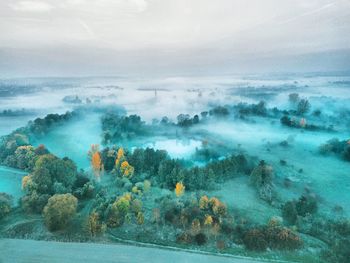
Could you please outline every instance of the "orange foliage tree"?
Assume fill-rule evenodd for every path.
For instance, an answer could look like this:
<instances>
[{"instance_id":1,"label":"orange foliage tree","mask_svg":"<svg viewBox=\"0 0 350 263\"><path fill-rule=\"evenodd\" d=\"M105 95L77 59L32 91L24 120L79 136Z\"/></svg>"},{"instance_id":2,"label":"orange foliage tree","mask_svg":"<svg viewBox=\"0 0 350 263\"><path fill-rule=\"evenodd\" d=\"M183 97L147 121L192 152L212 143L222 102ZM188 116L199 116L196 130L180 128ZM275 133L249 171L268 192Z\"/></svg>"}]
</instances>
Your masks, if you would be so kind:
<instances>
[{"instance_id":1,"label":"orange foliage tree","mask_svg":"<svg viewBox=\"0 0 350 263\"><path fill-rule=\"evenodd\" d=\"M95 152L92 156L91 161L92 168L97 179L99 179L103 170L103 166L100 154L99 152Z\"/></svg>"},{"instance_id":2,"label":"orange foliage tree","mask_svg":"<svg viewBox=\"0 0 350 263\"><path fill-rule=\"evenodd\" d=\"M179 197L183 195L185 190L185 187L182 182L178 182L176 185L175 189L175 193L177 197Z\"/></svg>"}]
</instances>

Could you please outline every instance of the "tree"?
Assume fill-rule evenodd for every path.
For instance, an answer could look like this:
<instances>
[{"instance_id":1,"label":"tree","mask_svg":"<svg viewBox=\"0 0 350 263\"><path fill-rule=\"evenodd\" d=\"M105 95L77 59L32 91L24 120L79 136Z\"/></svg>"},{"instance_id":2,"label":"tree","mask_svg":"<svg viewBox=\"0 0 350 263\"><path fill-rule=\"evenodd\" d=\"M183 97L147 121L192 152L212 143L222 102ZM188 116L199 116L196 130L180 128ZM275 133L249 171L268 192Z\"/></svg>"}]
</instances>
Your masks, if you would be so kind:
<instances>
[{"instance_id":1,"label":"tree","mask_svg":"<svg viewBox=\"0 0 350 263\"><path fill-rule=\"evenodd\" d=\"M199 219L198 220L197 218L193 220L191 225L191 229L193 233L194 234L198 234L200 232L201 228L200 222Z\"/></svg>"},{"instance_id":2,"label":"tree","mask_svg":"<svg viewBox=\"0 0 350 263\"><path fill-rule=\"evenodd\" d=\"M178 182L176 185L175 189L175 193L177 197L179 197L183 195L185 190L185 187L182 182Z\"/></svg>"},{"instance_id":3,"label":"tree","mask_svg":"<svg viewBox=\"0 0 350 263\"><path fill-rule=\"evenodd\" d=\"M145 180L143 185L143 189L145 193L149 192L151 188L151 182L149 180Z\"/></svg>"},{"instance_id":4,"label":"tree","mask_svg":"<svg viewBox=\"0 0 350 263\"><path fill-rule=\"evenodd\" d=\"M300 99L299 96L299 94L297 93L292 93L287 97L289 97L289 101L294 104L298 103Z\"/></svg>"},{"instance_id":5,"label":"tree","mask_svg":"<svg viewBox=\"0 0 350 263\"><path fill-rule=\"evenodd\" d=\"M29 175L27 175L23 177L22 180L22 190L24 190L29 186L32 181L31 176Z\"/></svg>"},{"instance_id":6,"label":"tree","mask_svg":"<svg viewBox=\"0 0 350 263\"><path fill-rule=\"evenodd\" d=\"M67 226L70 220L75 216L78 202L77 198L70 194L57 194L51 197L50 197L47 204L44 208L43 213L46 225L51 232L57 230L62 229Z\"/></svg>"},{"instance_id":7,"label":"tree","mask_svg":"<svg viewBox=\"0 0 350 263\"><path fill-rule=\"evenodd\" d=\"M0 193L0 219L1 219L10 213L11 209L12 201L12 197L9 195L5 193Z\"/></svg>"},{"instance_id":8,"label":"tree","mask_svg":"<svg viewBox=\"0 0 350 263\"><path fill-rule=\"evenodd\" d=\"M100 179L101 173L103 170L103 165L101 159L100 153L97 151L92 155L91 162L91 163L95 176L98 180Z\"/></svg>"},{"instance_id":9,"label":"tree","mask_svg":"<svg viewBox=\"0 0 350 263\"><path fill-rule=\"evenodd\" d=\"M144 214L142 212L138 212L137 215L137 224L142 225L144 224Z\"/></svg>"},{"instance_id":10,"label":"tree","mask_svg":"<svg viewBox=\"0 0 350 263\"><path fill-rule=\"evenodd\" d=\"M297 113L300 115L302 115L308 112L309 111L311 106L308 100L306 99L302 99L298 102L297 109Z\"/></svg>"},{"instance_id":11,"label":"tree","mask_svg":"<svg viewBox=\"0 0 350 263\"><path fill-rule=\"evenodd\" d=\"M210 205L214 214L217 216L224 216L226 213L226 205L221 202L218 198L212 197L210 200Z\"/></svg>"},{"instance_id":12,"label":"tree","mask_svg":"<svg viewBox=\"0 0 350 263\"><path fill-rule=\"evenodd\" d=\"M199 205L200 209L204 210L208 209L209 201L208 197L205 195L201 197L199 201Z\"/></svg>"},{"instance_id":13,"label":"tree","mask_svg":"<svg viewBox=\"0 0 350 263\"><path fill-rule=\"evenodd\" d=\"M134 172L134 167L129 164L128 161L123 161L121 164L120 169L121 175L124 177L131 178L133 176Z\"/></svg>"},{"instance_id":14,"label":"tree","mask_svg":"<svg viewBox=\"0 0 350 263\"><path fill-rule=\"evenodd\" d=\"M204 225L209 226L211 226L213 222L213 220L212 216L208 215L205 216Z\"/></svg>"},{"instance_id":15,"label":"tree","mask_svg":"<svg viewBox=\"0 0 350 263\"><path fill-rule=\"evenodd\" d=\"M106 228L105 224L101 223L100 221L100 217L98 213L94 211L89 216L86 225L87 230L90 234L93 237L97 235L105 232Z\"/></svg>"}]
</instances>

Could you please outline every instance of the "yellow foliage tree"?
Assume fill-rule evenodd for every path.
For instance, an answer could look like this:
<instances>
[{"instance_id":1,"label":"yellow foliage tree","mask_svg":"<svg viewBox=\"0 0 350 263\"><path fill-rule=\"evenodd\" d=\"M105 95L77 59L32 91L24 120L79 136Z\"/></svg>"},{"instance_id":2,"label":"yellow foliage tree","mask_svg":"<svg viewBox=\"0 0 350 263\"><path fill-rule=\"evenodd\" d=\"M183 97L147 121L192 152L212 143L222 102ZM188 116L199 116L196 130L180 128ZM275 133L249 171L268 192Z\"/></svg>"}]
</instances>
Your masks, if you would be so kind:
<instances>
[{"instance_id":1,"label":"yellow foliage tree","mask_svg":"<svg viewBox=\"0 0 350 263\"><path fill-rule=\"evenodd\" d=\"M208 209L209 202L209 198L205 195L201 197L199 201L199 205L200 209L204 210Z\"/></svg>"},{"instance_id":2,"label":"yellow foliage tree","mask_svg":"<svg viewBox=\"0 0 350 263\"><path fill-rule=\"evenodd\" d=\"M127 161L123 161L121 164L120 171L123 177L131 178L133 176L134 172L134 167L130 165Z\"/></svg>"},{"instance_id":3,"label":"yellow foliage tree","mask_svg":"<svg viewBox=\"0 0 350 263\"><path fill-rule=\"evenodd\" d=\"M124 150L121 146L118 150L117 155L117 157L115 163L116 167L120 167L119 166L122 162L124 159L125 161Z\"/></svg>"},{"instance_id":4,"label":"yellow foliage tree","mask_svg":"<svg viewBox=\"0 0 350 263\"><path fill-rule=\"evenodd\" d=\"M208 215L205 216L204 225L210 226L211 224L212 226L213 220L212 216Z\"/></svg>"},{"instance_id":5,"label":"yellow foliage tree","mask_svg":"<svg viewBox=\"0 0 350 263\"><path fill-rule=\"evenodd\" d=\"M115 163L115 168L118 174L124 177L130 178L133 176L134 172L134 167L129 164L125 157L123 148L119 148L117 153L117 157Z\"/></svg>"},{"instance_id":6,"label":"yellow foliage tree","mask_svg":"<svg viewBox=\"0 0 350 263\"><path fill-rule=\"evenodd\" d=\"M185 190L185 187L182 182L178 182L176 185L175 189L175 193L177 197L179 197L183 195Z\"/></svg>"}]
</instances>

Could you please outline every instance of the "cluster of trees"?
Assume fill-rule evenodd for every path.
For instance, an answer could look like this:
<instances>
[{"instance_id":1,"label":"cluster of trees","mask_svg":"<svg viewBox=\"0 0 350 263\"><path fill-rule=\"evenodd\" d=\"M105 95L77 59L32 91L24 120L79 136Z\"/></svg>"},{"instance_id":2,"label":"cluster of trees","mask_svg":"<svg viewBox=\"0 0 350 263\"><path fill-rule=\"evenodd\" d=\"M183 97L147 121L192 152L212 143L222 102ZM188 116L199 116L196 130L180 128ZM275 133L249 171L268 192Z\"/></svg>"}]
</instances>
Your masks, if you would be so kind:
<instances>
[{"instance_id":1,"label":"cluster of trees","mask_svg":"<svg viewBox=\"0 0 350 263\"><path fill-rule=\"evenodd\" d=\"M103 233L107 226L111 228L120 227L125 223L135 223L139 225L143 225L145 220L143 208L143 204L137 193L127 192L121 195L114 197L107 197L106 193L100 192L95 198L92 206L93 208L91 212L87 221L87 226L89 231L92 236Z\"/></svg>"},{"instance_id":2,"label":"cluster of trees","mask_svg":"<svg viewBox=\"0 0 350 263\"><path fill-rule=\"evenodd\" d=\"M266 107L266 103L263 101L258 102L260 103L255 104L239 103L232 108L238 112L240 116L245 116L249 115L258 116L263 116L263 117L267 116L268 111Z\"/></svg>"},{"instance_id":3,"label":"cluster of trees","mask_svg":"<svg viewBox=\"0 0 350 263\"><path fill-rule=\"evenodd\" d=\"M76 182L78 174L77 168L73 161L67 158L62 159L50 154L43 154L36 159L33 171L22 179L22 188L26 191L26 195L21 200L23 206L30 211L41 212L50 197L55 194L71 193L75 182Z\"/></svg>"},{"instance_id":4,"label":"cluster of trees","mask_svg":"<svg viewBox=\"0 0 350 263\"><path fill-rule=\"evenodd\" d=\"M30 160L35 160L35 156L44 153L42 152L48 153L46 149L45 149L40 146L35 149L31 145L31 141L36 137L41 136L45 134L50 131L53 127L71 119L78 114L75 112L68 112L62 115L56 114L49 114L43 118L38 118L33 121L30 121L27 126L18 129L6 136L0 137L0 163L7 166L15 168L31 171L35 162L30 162Z\"/></svg>"},{"instance_id":5,"label":"cluster of trees","mask_svg":"<svg viewBox=\"0 0 350 263\"><path fill-rule=\"evenodd\" d=\"M306 224L301 225L301 230L307 234L317 238L317 239L321 240L329 246L323 250L321 254L322 259L323 259L327 262L344 263L349 261L350 251L350 221L344 218L339 218L335 217L331 219L324 219L324 217L313 217L311 222L307 224L308 228L304 227Z\"/></svg>"},{"instance_id":6,"label":"cluster of trees","mask_svg":"<svg viewBox=\"0 0 350 263\"><path fill-rule=\"evenodd\" d=\"M251 183L258 191L260 198L268 202L272 202L275 195L273 181L274 175L272 166L266 165L265 161L261 160L258 166L251 172L250 177L250 181Z\"/></svg>"},{"instance_id":7,"label":"cluster of trees","mask_svg":"<svg viewBox=\"0 0 350 263\"><path fill-rule=\"evenodd\" d=\"M308 130L315 131L322 131L320 130L329 131L334 131L333 127L331 126L327 127L313 124L308 124L305 118L300 118L300 119L293 117L287 116L289 115L284 115L280 120L281 124L285 126L302 129L301 128Z\"/></svg>"},{"instance_id":8,"label":"cluster of trees","mask_svg":"<svg viewBox=\"0 0 350 263\"><path fill-rule=\"evenodd\" d=\"M261 251L265 251L267 248L285 250L291 250L300 249L303 245L303 241L297 233L286 227L280 225L277 221L272 219L266 226L254 227L245 232L243 238L243 242L246 248L250 250Z\"/></svg>"},{"instance_id":9,"label":"cluster of trees","mask_svg":"<svg viewBox=\"0 0 350 263\"><path fill-rule=\"evenodd\" d=\"M18 109L14 110L8 109L6 111L6 109L1 112L0 111L0 116L7 116L5 117L9 116L14 117L19 116L30 115L34 114L34 112L26 110L27 109L21 108L23 109Z\"/></svg>"},{"instance_id":10,"label":"cluster of trees","mask_svg":"<svg viewBox=\"0 0 350 263\"><path fill-rule=\"evenodd\" d=\"M318 209L318 206L317 201L315 197L311 195L303 195L297 200L289 201L284 204L282 208L282 214L284 219L287 223L291 225L295 225L300 217L304 217L310 215L312 215L316 213Z\"/></svg>"},{"instance_id":11,"label":"cluster of trees","mask_svg":"<svg viewBox=\"0 0 350 263\"><path fill-rule=\"evenodd\" d=\"M1 137L0 146L0 163L7 166L15 168L21 168L17 165L23 166L21 164L17 164L17 161L19 161L15 153L18 147L24 147L29 145L29 140L28 136L18 131L19 132L14 132L9 135Z\"/></svg>"},{"instance_id":12,"label":"cluster of trees","mask_svg":"<svg viewBox=\"0 0 350 263\"><path fill-rule=\"evenodd\" d=\"M201 112L201 120L200 118L197 114L192 117L190 115L186 114L181 114L177 116L177 125L181 127L189 127L196 124L200 123L200 121L207 120L208 116L217 117L217 118L224 117L228 116L230 113L228 108L223 106L216 106L210 110Z\"/></svg>"},{"instance_id":13,"label":"cluster of trees","mask_svg":"<svg viewBox=\"0 0 350 263\"><path fill-rule=\"evenodd\" d=\"M33 121L30 121L27 126L28 131L29 133L34 135L35 136L40 136L44 135L57 125L61 124L72 119L75 116L77 116L77 112L69 112L69 111L63 114L49 114L43 118L38 118Z\"/></svg>"},{"instance_id":14,"label":"cluster of trees","mask_svg":"<svg viewBox=\"0 0 350 263\"><path fill-rule=\"evenodd\" d=\"M333 138L320 146L319 150L321 154L334 154L340 157L345 160L350 161L350 140L344 140L342 141L336 138Z\"/></svg>"},{"instance_id":15,"label":"cluster of trees","mask_svg":"<svg viewBox=\"0 0 350 263\"><path fill-rule=\"evenodd\" d=\"M103 144L108 144L122 141L123 140L132 138L136 136L143 136L148 134L149 127L142 121L140 116L136 115L125 116L121 116L117 114L111 113L107 113L101 118L102 124L103 136Z\"/></svg>"},{"instance_id":16,"label":"cluster of trees","mask_svg":"<svg viewBox=\"0 0 350 263\"><path fill-rule=\"evenodd\" d=\"M199 117L198 115L194 115L194 116L192 119L190 115L186 114L181 114L177 116L177 125L181 127L188 127L199 123Z\"/></svg>"},{"instance_id":17,"label":"cluster of trees","mask_svg":"<svg viewBox=\"0 0 350 263\"><path fill-rule=\"evenodd\" d=\"M101 160L101 164L99 163L98 167L103 166L105 170L121 177L127 178L133 183L144 181L145 179L152 180L161 187L173 189L178 182L183 182L186 186L188 190L207 189L212 187L215 182L222 182L236 175L244 173L249 174L252 169L251 165L244 155L240 154L231 156L222 160L213 161L202 167L187 167L186 162L178 159L171 159L165 150L155 150L152 148L140 148L134 149L132 153L126 151L122 148L113 147L111 148L108 147L98 152Z\"/></svg>"},{"instance_id":18,"label":"cluster of trees","mask_svg":"<svg viewBox=\"0 0 350 263\"><path fill-rule=\"evenodd\" d=\"M225 235L223 224L233 220L232 216L228 212L226 205L217 198L204 195L200 197L195 197L189 198L183 195L183 185L180 183L176 185L175 194L180 198L175 200L170 196L160 199L160 208L155 209L153 213L153 222L157 224L166 224L171 225L177 229L181 229L181 233L177 235L176 241L179 243L203 245L212 237L216 238L220 235Z\"/></svg>"}]
</instances>

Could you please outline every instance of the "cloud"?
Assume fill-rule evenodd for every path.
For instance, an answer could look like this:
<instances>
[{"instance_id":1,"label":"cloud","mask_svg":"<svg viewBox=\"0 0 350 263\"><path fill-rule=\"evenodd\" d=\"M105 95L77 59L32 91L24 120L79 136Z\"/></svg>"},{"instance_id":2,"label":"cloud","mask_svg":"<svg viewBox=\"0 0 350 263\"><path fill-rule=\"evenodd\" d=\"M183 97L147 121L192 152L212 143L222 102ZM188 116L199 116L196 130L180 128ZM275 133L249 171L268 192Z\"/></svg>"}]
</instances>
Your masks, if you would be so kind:
<instances>
[{"instance_id":1,"label":"cloud","mask_svg":"<svg viewBox=\"0 0 350 263\"><path fill-rule=\"evenodd\" d=\"M47 2L39 1L22 1L18 2L10 4L10 6L13 10L23 12L46 12L51 11L54 7L48 3Z\"/></svg>"},{"instance_id":2,"label":"cloud","mask_svg":"<svg viewBox=\"0 0 350 263\"><path fill-rule=\"evenodd\" d=\"M134 5L138 13L139 12L144 12L147 8L148 4L147 1L143 0L129 0L131 3L132 4Z\"/></svg>"}]
</instances>

